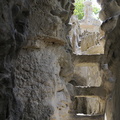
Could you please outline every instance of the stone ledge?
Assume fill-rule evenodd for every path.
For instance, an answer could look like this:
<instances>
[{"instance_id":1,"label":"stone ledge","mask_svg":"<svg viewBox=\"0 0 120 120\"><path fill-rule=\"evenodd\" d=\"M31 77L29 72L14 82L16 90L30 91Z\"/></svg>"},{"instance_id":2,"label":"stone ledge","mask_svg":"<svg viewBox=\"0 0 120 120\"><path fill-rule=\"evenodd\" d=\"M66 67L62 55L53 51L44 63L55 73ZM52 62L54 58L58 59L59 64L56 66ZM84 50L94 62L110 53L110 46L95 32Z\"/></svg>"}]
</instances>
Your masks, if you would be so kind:
<instances>
[{"instance_id":1,"label":"stone ledge","mask_svg":"<svg viewBox=\"0 0 120 120\"><path fill-rule=\"evenodd\" d=\"M47 43L49 43L61 45L65 45L67 43L65 41L57 37L50 36L44 35L40 35L42 36L38 36L33 38L29 38L28 41L27 45L23 48L27 48L38 49L40 48L40 44L42 40L43 41Z\"/></svg>"},{"instance_id":2,"label":"stone ledge","mask_svg":"<svg viewBox=\"0 0 120 120\"><path fill-rule=\"evenodd\" d=\"M102 98L100 99L105 100L107 95L107 94L106 90L102 87L77 87L75 88L77 93L75 97L91 97L89 98L97 97Z\"/></svg>"},{"instance_id":3,"label":"stone ledge","mask_svg":"<svg viewBox=\"0 0 120 120\"><path fill-rule=\"evenodd\" d=\"M72 56L73 62L73 63L77 65L81 65L82 63L85 64L85 63L87 64L90 63L88 64L93 63L91 64L95 63L93 64L100 63L101 63L101 61L104 56L105 55L100 54L102 55L74 55Z\"/></svg>"},{"instance_id":4,"label":"stone ledge","mask_svg":"<svg viewBox=\"0 0 120 120\"><path fill-rule=\"evenodd\" d=\"M49 42L52 43L50 42L62 45L66 44L65 43L65 41L59 38L55 37L47 36L43 36L42 40L43 39L45 42Z\"/></svg>"},{"instance_id":5,"label":"stone ledge","mask_svg":"<svg viewBox=\"0 0 120 120\"><path fill-rule=\"evenodd\" d=\"M71 113L70 118L69 120L104 120L104 115L103 114L101 115L94 115L88 116L89 115L82 116L72 114L74 115L72 115Z\"/></svg>"}]
</instances>

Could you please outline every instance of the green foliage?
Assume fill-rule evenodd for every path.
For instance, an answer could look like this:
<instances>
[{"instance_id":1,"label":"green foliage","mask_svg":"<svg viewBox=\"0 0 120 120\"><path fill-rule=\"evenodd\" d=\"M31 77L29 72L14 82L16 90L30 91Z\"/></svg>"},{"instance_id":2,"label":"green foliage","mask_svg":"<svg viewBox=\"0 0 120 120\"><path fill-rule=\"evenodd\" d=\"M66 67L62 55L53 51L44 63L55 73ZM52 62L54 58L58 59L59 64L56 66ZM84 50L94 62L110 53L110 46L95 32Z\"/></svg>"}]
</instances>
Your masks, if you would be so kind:
<instances>
[{"instance_id":1,"label":"green foliage","mask_svg":"<svg viewBox=\"0 0 120 120\"><path fill-rule=\"evenodd\" d=\"M84 15L84 4L82 3L86 0L76 0L74 6L75 4L75 7L74 14L77 15L79 19L82 19ZM100 10L100 8L93 6L93 12L96 14L98 14Z\"/></svg>"},{"instance_id":2,"label":"green foliage","mask_svg":"<svg viewBox=\"0 0 120 120\"><path fill-rule=\"evenodd\" d=\"M76 0L75 5L74 3L75 7L74 14L78 16L79 19L82 19L84 15L84 9L83 11L84 7L84 3L83 5L84 0Z\"/></svg>"},{"instance_id":3,"label":"green foliage","mask_svg":"<svg viewBox=\"0 0 120 120\"><path fill-rule=\"evenodd\" d=\"M93 12L96 14L98 14L100 10L100 8L93 6Z\"/></svg>"}]
</instances>

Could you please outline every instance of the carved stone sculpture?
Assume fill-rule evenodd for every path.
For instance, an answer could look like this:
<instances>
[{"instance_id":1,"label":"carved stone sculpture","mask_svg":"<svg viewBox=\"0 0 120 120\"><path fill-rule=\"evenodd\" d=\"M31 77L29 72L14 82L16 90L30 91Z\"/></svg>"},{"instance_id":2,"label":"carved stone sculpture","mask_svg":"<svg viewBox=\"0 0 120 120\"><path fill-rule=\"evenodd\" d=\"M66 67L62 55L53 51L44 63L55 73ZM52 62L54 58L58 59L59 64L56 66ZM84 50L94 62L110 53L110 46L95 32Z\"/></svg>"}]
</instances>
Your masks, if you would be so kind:
<instances>
[{"instance_id":1,"label":"carved stone sculpture","mask_svg":"<svg viewBox=\"0 0 120 120\"><path fill-rule=\"evenodd\" d=\"M76 54L80 54L80 45L79 44L81 40L80 36L81 38L80 24L77 16L73 15L72 16L69 23L72 25L72 28L70 32L69 32L71 47L72 45L73 53Z\"/></svg>"}]
</instances>

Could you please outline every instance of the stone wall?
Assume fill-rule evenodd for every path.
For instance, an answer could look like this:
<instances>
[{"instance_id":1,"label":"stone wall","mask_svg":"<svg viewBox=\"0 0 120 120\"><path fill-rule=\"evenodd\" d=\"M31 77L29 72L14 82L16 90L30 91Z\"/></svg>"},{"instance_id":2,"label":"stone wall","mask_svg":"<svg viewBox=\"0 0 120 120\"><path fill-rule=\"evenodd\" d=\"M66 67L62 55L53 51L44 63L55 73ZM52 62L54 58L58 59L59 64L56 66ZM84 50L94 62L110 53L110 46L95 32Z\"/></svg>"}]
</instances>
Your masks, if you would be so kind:
<instances>
[{"instance_id":1,"label":"stone wall","mask_svg":"<svg viewBox=\"0 0 120 120\"><path fill-rule=\"evenodd\" d=\"M108 65L108 69L110 74L108 75L106 81L109 82L109 87L112 86L110 89L109 94L109 95L106 107L106 119L109 120L119 120L120 116L120 108L119 104L120 102L120 79L120 72L119 67L120 65L119 61L120 57L119 50L120 52L119 30L120 16L119 18L120 10L120 1L116 0L108 0L102 1L104 0L99 0L97 1L101 4L102 10L100 12L100 18L104 21L101 27L101 29L105 31L106 44L105 45L105 57L104 64Z\"/></svg>"},{"instance_id":2,"label":"stone wall","mask_svg":"<svg viewBox=\"0 0 120 120\"><path fill-rule=\"evenodd\" d=\"M0 85L1 92L0 93L0 119L3 120L63 120L67 120L70 100L70 96L66 87L66 86L72 75L72 71L73 69L71 61L71 56L70 54L71 50L69 46L69 41L67 38L68 33L71 27L68 23L69 19L73 12L74 7L72 3L75 0L29 0L31 1L25 0L20 1L18 0L1 0L0 3L0 37Z\"/></svg>"},{"instance_id":3,"label":"stone wall","mask_svg":"<svg viewBox=\"0 0 120 120\"><path fill-rule=\"evenodd\" d=\"M14 66L16 58L17 57L20 50L22 48L26 41L26 38L28 34L28 17L30 13L29 8L32 3L30 2L29 4L24 0L20 2L21 1L13 1L1 0L0 3L0 87L1 90L0 95L0 119L3 120L19 120L21 115L21 110L19 102L16 99L14 95L14 91L13 89L15 86Z\"/></svg>"},{"instance_id":4,"label":"stone wall","mask_svg":"<svg viewBox=\"0 0 120 120\"><path fill-rule=\"evenodd\" d=\"M68 116L68 113L70 101L70 96L67 89L66 88L67 83L69 80L72 74L72 65L71 61L70 54L65 51L62 46L50 44L46 44L45 42L41 41L39 45L39 49L23 49L20 54L16 65L16 85L17 85L16 89L17 93L16 96L21 102L21 106L23 110L23 119L26 120L38 119L43 120L48 120L46 119L55 120L62 120L62 119L66 120Z\"/></svg>"},{"instance_id":5,"label":"stone wall","mask_svg":"<svg viewBox=\"0 0 120 120\"><path fill-rule=\"evenodd\" d=\"M76 82L72 81L73 67L71 59L71 52L70 41L66 38L68 38L68 33L72 27L68 24L71 15L72 15L74 7L72 3L75 0L28 0L21 0L23 1L15 0L1 0L0 3L0 119L3 120L70 120L69 112L73 112L71 108L78 111L81 104L79 99L75 100L74 86L82 84L83 86L88 82ZM120 84L119 77L120 79L119 60L120 57L119 52L120 47L119 36L119 22L120 4L119 0L97 0L101 5L102 9L100 13L100 18L104 21L101 27L101 29L105 31L106 35L105 36L106 40L105 51L105 59L103 60L101 68L103 69L103 80L101 86L98 88L85 88L91 91L88 93L93 92L106 100L106 109L105 113L107 120L119 120L120 116L120 109L119 105L120 101ZM81 109L82 113L87 110L85 102L82 107L86 110ZM75 79L80 77L74 74ZM76 106L76 101L78 102L78 106ZM92 90L90 89L95 89L96 91Z\"/></svg>"}]
</instances>

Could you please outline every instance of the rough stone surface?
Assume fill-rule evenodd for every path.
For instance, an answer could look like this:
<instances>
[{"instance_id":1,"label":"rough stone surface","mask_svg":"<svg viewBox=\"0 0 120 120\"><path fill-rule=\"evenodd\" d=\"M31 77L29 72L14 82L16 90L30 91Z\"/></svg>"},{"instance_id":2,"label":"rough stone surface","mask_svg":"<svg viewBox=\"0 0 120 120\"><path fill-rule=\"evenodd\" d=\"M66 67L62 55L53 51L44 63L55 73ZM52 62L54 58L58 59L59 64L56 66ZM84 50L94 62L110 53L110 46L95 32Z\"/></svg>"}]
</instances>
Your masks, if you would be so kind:
<instances>
[{"instance_id":1,"label":"rough stone surface","mask_svg":"<svg viewBox=\"0 0 120 120\"><path fill-rule=\"evenodd\" d=\"M0 97L0 119L3 120L63 120L67 120L68 110L69 110L70 96L66 87L67 84L71 77L73 68L72 67L71 59L70 54L69 40L67 38L68 33L70 29L70 25L68 23L71 15L72 15L74 7L72 3L75 0L65 0L67 1L59 0L15 0L1 0L0 3L0 65L0 90L1 88Z\"/></svg>"},{"instance_id":2,"label":"rough stone surface","mask_svg":"<svg viewBox=\"0 0 120 120\"><path fill-rule=\"evenodd\" d=\"M98 120L102 120L104 116L103 115L97 116L91 116L79 117L75 114L80 112L85 113L90 113L94 114L99 113L103 113L103 109L105 105L98 105L102 99L104 104L106 101L106 106L104 115L107 120L119 120L120 116L120 109L119 105L120 101L120 71L119 69L120 65L119 63L120 57L119 53L120 49L120 40L119 42L120 35L119 31L120 15L120 4L119 0L97 0L101 5L102 9L100 12L100 18L104 21L100 28L105 32L106 45L105 43L105 57L100 63L101 71L98 70L98 68L90 66L81 70L80 68L81 73L78 72L77 64L79 64L83 67L87 62L93 65L95 60L97 59L88 61L85 56L82 56L80 61L78 56L72 60L71 55L71 49L68 34L71 28L71 24L68 24L74 8L73 4L74 0L5 0L1 0L0 3L0 119L3 120L72 120L77 119L88 120L93 119ZM84 45L84 50L89 50L89 54L94 52L91 46L96 42L94 40L88 45ZM91 99L80 98L74 96L91 96L94 96L103 97L95 100ZM76 90L76 86L85 85L89 85L90 83L90 87ZM102 80L96 77L96 73L98 76L102 76ZM74 71L72 61L76 67ZM85 74L83 71L90 71ZM95 88L95 85L100 85L100 86ZM87 17L92 14L90 14L84 17ZM77 32L78 28L75 28ZM94 82L94 88L92 86ZM79 91L79 94L76 92Z\"/></svg>"},{"instance_id":3,"label":"rough stone surface","mask_svg":"<svg viewBox=\"0 0 120 120\"><path fill-rule=\"evenodd\" d=\"M64 120L68 119L66 117L68 114L70 99L70 97L67 88L66 90L67 81L69 81L69 78L72 73L72 67L70 61L70 54L66 53L62 46L53 45L47 45L43 42L41 42L40 47L40 49L33 50L29 49L23 49L20 54L16 67L16 79L17 89L16 87L17 92L16 96L22 103L23 113L23 119L26 120L38 119L43 120L60 120L64 119Z\"/></svg>"},{"instance_id":4,"label":"rough stone surface","mask_svg":"<svg viewBox=\"0 0 120 120\"><path fill-rule=\"evenodd\" d=\"M15 87L15 83L14 68L15 60L18 55L20 49L22 48L26 41L28 25L28 17L30 13L29 8L30 7L26 1L27 0L19 1L15 1L9 0L11 1L5 0L1 0L0 3L0 87L1 85L0 90L0 119L3 120L17 120L21 119L21 110L19 101L15 98L13 90L13 87ZM33 3L28 3L31 4Z\"/></svg>"},{"instance_id":5,"label":"rough stone surface","mask_svg":"<svg viewBox=\"0 0 120 120\"><path fill-rule=\"evenodd\" d=\"M105 103L102 99L104 95L103 94L101 86L99 89L99 85L100 87L102 83L101 73L100 75L99 65L97 64L96 64L92 66L87 66L87 63L86 66L78 66L76 65L74 70L74 74L72 79L77 82L76 89L77 93L76 94L77 100L80 97L84 97L84 101L82 103L82 98L78 100L79 104L78 107L79 105L78 113L93 114L103 114L104 112L105 107ZM83 104L86 109L85 113L84 111L80 109L82 105ZM90 88L85 89L88 85ZM96 90L93 88L96 87ZM85 88L83 87L86 86Z\"/></svg>"},{"instance_id":6,"label":"rough stone surface","mask_svg":"<svg viewBox=\"0 0 120 120\"><path fill-rule=\"evenodd\" d=\"M109 120L119 120L120 116L120 109L119 105L120 101L120 92L119 94L120 88L120 83L119 78L120 80L120 76L119 65L120 67L119 61L120 57L119 53L120 49L119 32L119 28L120 18L119 16L120 12L120 4L118 0L108 0L104 1L100 0L99 1L102 7L102 9L100 13L100 18L104 21L101 27L101 29L105 31L106 40L105 49L105 57L104 64L108 66L106 70L105 71L107 70L107 74L105 73L106 78L105 76L104 80L108 83L105 84L109 84L106 86L109 86L109 96L107 100L106 111L106 119Z\"/></svg>"}]
</instances>

